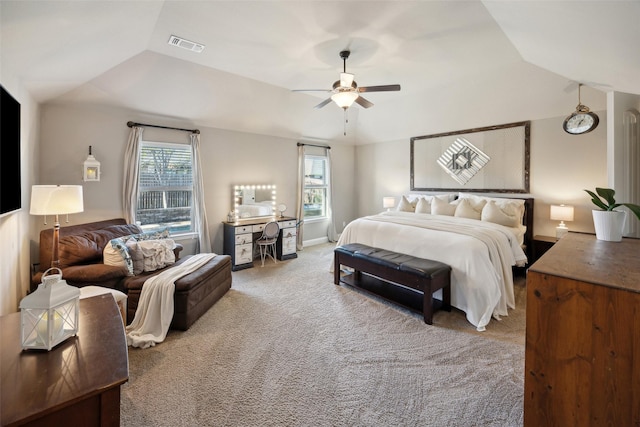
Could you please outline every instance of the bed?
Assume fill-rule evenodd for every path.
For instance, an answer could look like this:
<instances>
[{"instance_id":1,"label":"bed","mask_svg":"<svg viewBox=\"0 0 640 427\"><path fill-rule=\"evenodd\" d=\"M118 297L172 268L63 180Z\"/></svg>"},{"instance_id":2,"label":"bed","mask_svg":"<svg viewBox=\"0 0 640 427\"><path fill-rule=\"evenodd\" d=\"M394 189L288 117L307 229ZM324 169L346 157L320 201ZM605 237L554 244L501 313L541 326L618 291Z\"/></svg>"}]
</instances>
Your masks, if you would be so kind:
<instances>
[{"instance_id":1,"label":"bed","mask_svg":"<svg viewBox=\"0 0 640 427\"><path fill-rule=\"evenodd\" d=\"M522 268L526 265L532 242L533 199L488 197L465 193L456 195L422 196L411 198L403 196L397 210L359 218L347 224L336 245L360 243L379 248L446 263L452 267L451 282L451 304L466 313L466 319L480 331L484 330L491 319L509 315L507 310L515 308L513 281L514 266Z\"/></svg>"}]
</instances>

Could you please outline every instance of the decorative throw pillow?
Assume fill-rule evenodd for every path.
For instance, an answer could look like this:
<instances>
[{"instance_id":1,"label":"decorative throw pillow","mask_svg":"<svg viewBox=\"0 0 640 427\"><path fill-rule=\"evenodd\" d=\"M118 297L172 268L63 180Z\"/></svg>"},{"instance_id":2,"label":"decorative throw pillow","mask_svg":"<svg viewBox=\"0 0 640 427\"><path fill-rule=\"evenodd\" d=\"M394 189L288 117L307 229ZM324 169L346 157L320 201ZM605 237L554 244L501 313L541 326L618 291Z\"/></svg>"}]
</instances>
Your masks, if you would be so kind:
<instances>
[{"instance_id":1,"label":"decorative throw pillow","mask_svg":"<svg viewBox=\"0 0 640 427\"><path fill-rule=\"evenodd\" d=\"M455 213L457 207L456 204L449 203L437 197L434 197L431 202L431 213L435 215L440 215L453 216Z\"/></svg>"},{"instance_id":2,"label":"decorative throw pillow","mask_svg":"<svg viewBox=\"0 0 640 427\"><path fill-rule=\"evenodd\" d=\"M142 251L138 248L138 242L132 239L126 242L126 246L130 255L132 261L133 269L133 275L138 275L144 271L144 259Z\"/></svg>"},{"instance_id":3,"label":"decorative throw pillow","mask_svg":"<svg viewBox=\"0 0 640 427\"><path fill-rule=\"evenodd\" d=\"M171 236L168 228L162 229L164 230L146 232L138 234L131 235L126 237L133 239L137 241L152 240L167 239Z\"/></svg>"},{"instance_id":4,"label":"decorative throw pillow","mask_svg":"<svg viewBox=\"0 0 640 427\"><path fill-rule=\"evenodd\" d=\"M106 265L126 267L129 275L133 275L133 263L126 245L127 237L113 239L105 245L103 252L103 263Z\"/></svg>"},{"instance_id":5,"label":"decorative throw pillow","mask_svg":"<svg viewBox=\"0 0 640 427\"><path fill-rule=\"evenodd\" d=\"M135 255L136 260L138 265L134 261L134 271L142 272L143 271L149 272L154 271L175 263L175 256L173 250L175 243L173 239L160 239L156 240L129 241L127 245Z\"/></svg>"},{"instance_id":6,"label":"decorative throw pillow","mask_svg":"<svg viewBox=\"0 0 640 427\"><path fill-rule=\"evenodd\" d=\"M491 200L483 207L481 218L484 221L490 222L510 227L516 227L520 224L519 219L519 207L515 204L504 204L503 206L499 206L495 201Z\"/></svg>"},{"instance_id":7,"label":"decorative throw pillow","mask_svg":"<svg viewBox=\"0 0 640 427\"><path fill-rule=\"evenodd\" d=\"M493 197L480 196L473 194L459 192L459 199L467 198L473 201L494 201L499 208L505 212L510 213L515 212L518 217L518 225L521 225L523 223L525 208L525 201L522 199L513 199Z\"/></svg>"},{"instance_id":8,"label":"decorative throw pillow","mask_svg":"<svg viewBox=\"0 0 640 427\"><path fill-rule=\"evenodd\" d=\"M398 203L397 211L412 212L416 211L415 210L415 205L414 205L403 195L401 198L399 205Z\"/></svg>"},{"instance_id":9,"label":"decorative throw pillow","mask_svg":"<svg viewBox=\"0 0 640 427\"><path fill-rule=\"evenodd\" d=\"M428 198L424 197L420 197L417 202L415 209L415 213L423 213L430 214L431 212L431 202Z\"/></svg>"},{"instance_id":10,"label":"decorative throw pillow","mask_svg":"<svg viewBox=\"0 0 640 427\"><path fill-rule=\"evenodd\" d=\"M454 216L466 218L479 220L481 219L482 209L486 203L481 203L482 207L478 211L476 208L468 199L461 199L458 204L455 210Z\"/></svg>"}]
</instances>

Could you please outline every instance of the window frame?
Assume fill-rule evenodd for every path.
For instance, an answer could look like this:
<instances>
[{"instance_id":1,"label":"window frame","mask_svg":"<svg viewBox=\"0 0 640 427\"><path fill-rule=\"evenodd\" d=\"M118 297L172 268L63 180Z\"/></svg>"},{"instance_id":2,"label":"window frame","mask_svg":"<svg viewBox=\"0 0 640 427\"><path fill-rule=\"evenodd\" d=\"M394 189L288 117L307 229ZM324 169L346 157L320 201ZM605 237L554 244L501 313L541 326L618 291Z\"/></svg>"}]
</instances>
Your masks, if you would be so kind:
<instances>
[{"instance_id":1,"label":"window frame","mask_svg":"<svg viewBox=\"0 0 640 427\"><path fill-rule=\"evenodd\" d=\"M195 220L194 202L195 182L193 163L193 153L190 145L186 144L171 142L141 140L140 143L138 158L138 185L135 210L136 216L136 222L145 232L150 231L161 230L168 227L172 237L185 236L197 236ZM171 224L176 224L180 221L171 222L156 228L149 228L144 225L140 224L139 206L140 196L143 191L153 191L153 190L145 190L149 187L142 187L141 175L143 171L142 164L143 159L142 152L146 147L181 150L188 152L191 170L191 185L183 186L191 193L189 211L189 229L184 231L171 230ZM171 186L163 186L164 190L154 190L156 191L179 191L179 188L171 188ZM167 207L162 209L169 209Z\"/></svg>"},{"instance_id":2,"label":"window frame","mask_svg":"<svg viewBox=\"0 0 640 427\"><path fill-rule=\"evenodd\" d=\"M330 181L329 160L326 155L312 154L305 154L304 158L305 164L304 170L303 193L306 197L307 189L324 189L323 211L322 215L314 216L308 216L304 208L304 201L303 204L303 215L304 221L308 223L311 222L323 221L329 219L329 215L328 211L329 207L330 187ZM323 180L324 181L322 185L307 185L307 176L306 163L308 159L315 160L321 160L324 166L323 169L324 173Z\"/></svg>"}]
</instances>

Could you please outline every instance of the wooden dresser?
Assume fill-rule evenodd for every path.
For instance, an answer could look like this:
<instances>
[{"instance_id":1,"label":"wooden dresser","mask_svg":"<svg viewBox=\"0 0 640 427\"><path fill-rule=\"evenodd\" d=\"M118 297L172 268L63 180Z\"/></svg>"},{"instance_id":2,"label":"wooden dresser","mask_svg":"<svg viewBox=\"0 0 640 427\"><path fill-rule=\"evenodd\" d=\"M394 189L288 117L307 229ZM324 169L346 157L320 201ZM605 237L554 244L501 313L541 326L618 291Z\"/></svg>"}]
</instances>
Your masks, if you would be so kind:
<instances>
[{"instance_id":1,"label":"wooden dresser","mask_svg":"<svg viewBox=\"0 0 640 427\"><path fill-rule=\"evenodd\" d=\"M621 242L600 241L590 234L570 233L560 240L529 268L527 277L524 426L640 426L640 239L625 239Z\"/></svg>"},{"instance_id":2,"label":"wooden dresser","mask_svg":"<svg viewBox=\"0 0 640 427\"><path fill-rule=\"evenodd\" d=\"M0 370L1 374L0 395L0 426L89 426L115 427L120 425L120 386L128 380L128 354L124 327L119 310L111 293L80 300L79 309L78 336L70 338L49 351L39 350L21 350L20 312L0 317Z\"/></svg>"}]
</instances>

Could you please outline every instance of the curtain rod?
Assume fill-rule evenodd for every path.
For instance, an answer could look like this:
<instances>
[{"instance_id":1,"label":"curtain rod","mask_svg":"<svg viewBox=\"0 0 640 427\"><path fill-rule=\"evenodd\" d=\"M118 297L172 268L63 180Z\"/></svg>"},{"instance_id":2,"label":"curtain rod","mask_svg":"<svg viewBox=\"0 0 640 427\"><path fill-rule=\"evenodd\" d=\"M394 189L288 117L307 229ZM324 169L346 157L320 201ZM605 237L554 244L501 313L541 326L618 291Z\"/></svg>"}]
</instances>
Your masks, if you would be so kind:
<instances>
[{"instance_id":1,"label":"curtain rod","mask_svg":"<svg viewBox=\"0 0 640 427\"><path fill-rule=\"evenodd\" d=\"M331 147L327 145L323 145L307 144L299 142L298 141L297 146L309 146L318 147L322 148L331 149Z\"/></svg>"},{"instance_id":2,"label":"curtain rod","mask_svg":"<svg viewBox=\"0 0 640 427\"><path fill-rule=\"evenodd\" d=\"M197 134L201 134L199 129L188 129L172 127L162 126L158 125L146 124L129 121L127 124L128 127L141 126L152 127L166 129L176 130L189 132Z\"/></svg>"}]
</instances>

